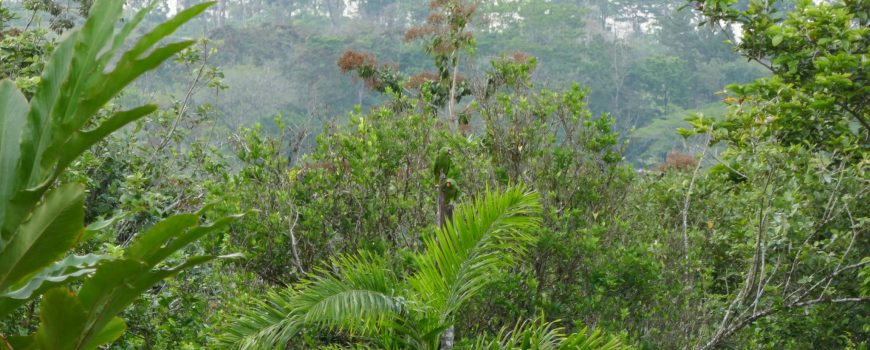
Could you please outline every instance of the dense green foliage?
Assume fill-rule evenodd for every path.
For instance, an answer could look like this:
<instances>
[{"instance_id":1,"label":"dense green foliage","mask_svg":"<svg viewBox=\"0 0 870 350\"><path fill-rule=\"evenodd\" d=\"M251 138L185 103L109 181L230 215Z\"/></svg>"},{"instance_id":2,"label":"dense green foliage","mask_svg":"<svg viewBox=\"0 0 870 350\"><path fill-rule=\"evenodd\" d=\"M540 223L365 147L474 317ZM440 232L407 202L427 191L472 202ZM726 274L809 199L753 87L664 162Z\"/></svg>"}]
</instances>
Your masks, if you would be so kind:
<instances>
[{"instance_id":1,"label":"dense green foliage","mask_svg":"<svg viewBox=\"0 0 870 350\"><path fill-rule=\"evenodd\" d=\"M354 337L369 339L380 348L396 348L437 349L443 332L458 312L492 280L491 275L512 266L515 259L523 256L534 240L529 231L536 229L540 207L538 196L519 187L500 194L488 193L473 203L457 208L456 216L432 236L424 240L424 252L411 258L415 263L415 271L404 281L399 282L384 258L366 253L355 256L340 256L331 262L333 272L328 268L318 269L314 278L271 296L260 307L251 310L232 328L226 340L230 345L238 344L245 349L261 348L266 349L292 342L304 328L313 328L315 338L317 329L340 331Z\"/></svg>"},{"instance_id":2,"label":"dense green foliage","mask_svg":"<svg viewBox=\"0 0 870 350\"><path fill-rule=\"evenodd\" d=\"M222 0L212 7L187 2L40 1L0 3L0 246L0 347L146 349L337 349L341 348L456 349L866 349L870 340L870 142L867 55L868 10L865 1L606 1L324 0L295 2ZM209 39L163 44L183 23L182 33ZM149 23L155 27L133 42L125 40ZM160 105L131 108L154 98Z\"/></svg>"},{"instance_id":3,"label":"dense green foliage","mask_svg":"<svg viewBox=\"0 0 870 350\"><path fill-rule=\"evenodd\" d=\"M90 239L108 224L100 222L85 228L85 190L77 183L58 184L58 180L81 154L114 131L154 111L157 107L153 105L115 112L96 118L100 108L119 93L125 85L193 43L188 41L154 47L186 21L205 10L208 4L194 7L152 30L121 54L110 71L107 66L147 12L143 10L117 33L113 33L115 24L122 12L122 3L99 0L93 7L93 14L85 24L62 40L49 58L29 103L22 92L9 80L0 80L0 124L3 128L0 140L0 174L3 180L0 198L0 316L7 317L25 303L35 303L40 298L39 324L34 332L3 337L0 346L7 349L94 349L114 341L125 331L126 323L117 315L139 295L155 284L184 270L214 260L216 256L189 256L176 263L165 261L172 255L197 239L228 224L232 218L225 218L209 225L200 224L201 213L169 217L133 239L117 254L70 255L79 243ZM81 285L74 292L66 286L79 281Z\"/></svg>"}]
</instances>

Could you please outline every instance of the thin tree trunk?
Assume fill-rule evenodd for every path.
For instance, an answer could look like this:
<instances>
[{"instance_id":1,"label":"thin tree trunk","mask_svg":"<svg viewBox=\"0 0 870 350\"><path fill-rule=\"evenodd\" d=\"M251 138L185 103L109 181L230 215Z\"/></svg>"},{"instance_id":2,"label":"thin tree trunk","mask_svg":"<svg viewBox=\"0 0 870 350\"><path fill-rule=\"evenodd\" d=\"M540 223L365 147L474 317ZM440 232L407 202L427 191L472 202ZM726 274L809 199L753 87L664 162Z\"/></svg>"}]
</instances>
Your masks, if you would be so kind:
<instances>
[{"instance_id":1,"label":"thin tree trunk","mask_svg":"<svg viewBox=\"0 0 870 350\"><path fill-rule=\"evenodd\" d=\"M455 335L454 332L454 326L450 326L450 327L446 329L442 337L441 344L441 349L444 350L448 350L453 348Z\"/></svg>"},{"instance_id":2,"label":"thin tree trunk","mask_svg":"<svg viewBox=\"0 0 870 350\"><path fill-rule=\"evenodd\" d=\"M226 13L226 6L227 8L226 0L221 0L218 2L217 11L218 23L218 27L222 27L225 25Z\"/></svg>"},{"instance_id":3,"label":"thin tree trunk","mask_svg":"<svg viewBox=\"0 0 870 350\"><path fill-rule=\"evenodd\" d=\"M451 125L455 123L455 116L454 112L455 108L455 94L458 77L458 58L457 58L453 68L453 72L448 104L448 111L449 117L448 119ZM458 55L458 53L454 51L454 55Z\"/></svg>"},{"instance_id":4,"label":"thin tree trunk","mask_svg":"<svg viewBox=\"0 0 870 350\"><path fill-rule=\"evenodd\" d=\"M451 204L447 202L445 192L446 174L440 174L438 188L438 226L443 227L446 223L448 221L452 219L453 209ZM446 329L442 335L440 345L440 349L445 350L452 349L454 344L455 331L453 326L451 326Z\"/></svg>"},{"instance_id":5,"label":"thin tree trunk","mask_svg":"<svg viewBox=\"0 0 870 350\"><path fill-rule=\"evenodd\" d=\"M297 223L299 218L299 213L297 212L294 219L290 224L288 233L291 240L291 247L293 255L295 265L303 275L307 273L306 272L301 263L298 251L297 242L294 232Z\"/></svg>"}]
</instances>

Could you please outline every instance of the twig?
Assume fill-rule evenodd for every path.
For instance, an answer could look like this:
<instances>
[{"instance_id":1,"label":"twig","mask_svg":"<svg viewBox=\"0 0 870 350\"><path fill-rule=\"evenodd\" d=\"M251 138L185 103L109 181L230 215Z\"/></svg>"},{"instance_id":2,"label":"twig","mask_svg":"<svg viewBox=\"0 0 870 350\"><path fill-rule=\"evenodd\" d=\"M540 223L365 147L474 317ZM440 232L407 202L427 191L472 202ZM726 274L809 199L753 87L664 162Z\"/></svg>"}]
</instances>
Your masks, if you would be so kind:
<instances>
[{"instance_id":1,"label":"twig","mask_svg":"<svg viewBox=\"0 0 870 350\"><path fill-rule=\"evenodd\" d=\"M812 306L819 304L832 304L845 303L866 302L870 302L870 297L844 297L846 298L813 300L809 301L790 304L781 308L770 308L754 314L736 324L727 331L720 337L713 339L700 348L700 350L708 350L717 347L722 340L732 335L741 329L749 325L762 318L778 312L800 307Z\"/></svg>"},{"instance_id":2,"label":"twig","mask_svg":"<svg viewBox=\"0 0 870 350\"><path fill-rule=\"evenodd\" d=\"M169 131L155 151L153 157L156 157L168 144L171 140L173 135L177 128L180 121L185 114L189 103L196 88L203 75L208 59L207 53L203 58L201 65L197 71L197 75L196 77L189 87L185 97L179 109L179 111ZM207 48L204 44L203 50L207 52Z\"/></svg>"},{"instance_id":3,"label":"twig","mask_svg":"<svg viewBox=\"0 0 870 350\"><path fill-rule=\"evenodd\" d=\"M698 173L701 167L711 139L711 135L707 134L704 150L693 172L685 198L682 213L682 228L684 248L685 263L686 275L688 275L689 253L688 223L688 215L691 196Z\"/></svg>"},{"instance_id":4,"label":"twig","mask_svg":"<svg viewBox=\"0 0 870 350\"><path fill-rule=\"evenodd\" d=\"M294 263L303 275L306 274L305 270L302 265L299 257L296 238L294 232L299 219L299 215L298 210L295 214L294 220L290 223L289 227L288 234L291 240L291 248L293 255L294 259Z\"/></svg>"}]
</instances>

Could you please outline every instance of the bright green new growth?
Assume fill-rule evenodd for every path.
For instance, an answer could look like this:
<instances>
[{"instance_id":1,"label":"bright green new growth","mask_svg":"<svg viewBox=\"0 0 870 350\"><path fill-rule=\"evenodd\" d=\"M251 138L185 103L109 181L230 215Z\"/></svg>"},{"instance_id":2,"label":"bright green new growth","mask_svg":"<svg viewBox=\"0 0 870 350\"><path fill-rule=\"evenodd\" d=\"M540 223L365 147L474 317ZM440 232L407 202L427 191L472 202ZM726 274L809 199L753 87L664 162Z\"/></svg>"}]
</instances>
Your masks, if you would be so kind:
<instances>
[{"instance_id":1,"label":"bright green new growth","mask_svg":"<svg viewBox=\"0 0 870 350\"><path fill-rule=\"evenodd\" d=\"M605 335L598 329L591 331L586 327L576 332L567 335L563 333L563 329L552 322L546 322L542 316L530 321L519 322L512 328L502 328L495 340L489 340L481 337L471 348L481 350L511 350L522 349L555 350L627 350L634 348L627 345L618 337Z\"/></svg>"},{"instance_id":2,"label":"bright green new growth","mask_svg":"<svg viewBox=\"0 0 870 350\"><path fill-rule=\"evenodd\" d=\"M78 184L57 185L57 179L75 159L92 146L120 128L154 111L158 107L149 105L115 113L102 120L94 119L95 114L132 81L192 44L192 41L180 41L161 46L156 45L185 23L208 8L211 2L191 7L144 35L129 50L119 54L119 50L154 5L146 7L116 32L115 28L122 14L124 1L97 0L91 9L90 16L80 30L71 32L57 47L46 66L34 97L29 102L13 83L7 80L0 82L0 317L5 317L20 305L43 296L40 305L40 324L36 333L26 336L0 337L0 349L93 349L116 340L126 328L125 322L116 316L141 293L157 282L189 268L218 258L214 256L193 256L175 266L161 265L164 259L204 235L224 227L235 218L227 217L207 225L201 223L202 212L171 217L138 236L119 259L96 255L77 256L68 254L86 234L84 219L84 187ZM76 293L64 285L76 280L83 282Z\"/></svg>"},{"instance_id":3,"label":"bright green new growth","mask_svg":"<svg viewBox=\"0 0 870 350\"><path fill-rule=\"evenodd\" d=\"M452 324L454 315L484 287L493 281L497 272L512 267L526 252L535 239L533 234L540 224L540 202L537 194L520 185L499 193L487 192L472 202L463 204L458 207L452 220L425 241L425 251L416 257L417 271L402 281L390 270L384 257L363 253L353 257L345 256L332 261L332 269L321 269L311 278L292 288L272 293L254 309L246 310L222 340L227 347L246 349L270 349L297 341L303 331L331 330L341 332L361 341L385 348L437 349L441 333Z\"/></svg>"}]
</instances>

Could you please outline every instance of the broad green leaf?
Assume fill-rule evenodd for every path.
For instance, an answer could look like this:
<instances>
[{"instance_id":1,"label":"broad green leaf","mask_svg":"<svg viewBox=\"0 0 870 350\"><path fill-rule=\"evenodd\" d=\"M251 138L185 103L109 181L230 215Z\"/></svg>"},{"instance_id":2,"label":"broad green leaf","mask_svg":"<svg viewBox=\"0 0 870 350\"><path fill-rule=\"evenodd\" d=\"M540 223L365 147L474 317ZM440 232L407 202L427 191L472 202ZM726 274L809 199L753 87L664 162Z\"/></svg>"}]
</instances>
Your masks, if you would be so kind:
<instances>
[{"instance_id":1,"label":"broad green leaf","mask_svg":"<svg viewBox=\"0 0 870 350\"><path fill-rule=\"evenodd\" d=\"M0 345L4 345L7 347L0 346L0 349L7 350L32 350L36 349L35 335L31 334L26 336L10 336L6 339L7 343L5 345L1 341Z\"/></svg>"},{"instance_id":2,"label":"broad green leaf","mask_svg":"<svg viewBox=\"0 0 870 350\"><path fill-rule=\"evenodd\" d=\"M97 234L102 232L107 229L111 226L119 222L130 214L127 211L107 219L100 219L97 221L93 222L87 226L83 235L80 241L84 241L91 238Z\"/></svg>"},{"instance_id":3,"label":"broad green leaf","mask_svg":"<svg viewBox=\"0 0 870 350\"><path fill-rule=\"evenodd\" d=\"M0 81L0 203L0 315L7 314L26 301L46 293L41 303L40 326L34 335L3 338L0 345L19 349L95 349L120 337L126 326L117 315L139 295L161 280L219 257L207 256L192 257L176 267L153 270L163 259L204 235L224 227L235 218L223 218L208 226L197 226L200 213L169 220L138 239L124 259L108 260L98 256L71 256L57 263L81 238L84 232L84 192L81 186L73 184L56 187L56 180L68 166L86 150L118 129L156 110L156 106L148 105L116 113L90 130L82 130L101 108L131 82L193 43L187 40L156 47L183 24L202 12L213 3L193 6L153 29L132 45L132 49L121 55L111 71L105 71L119 49L125 46L127 38L158 3L153 1L115 34L115 28L123 9L123 2L114 0L96 0L84 25L61 40L48 60L33 98L28 102L11 82ZM78 279L85 279L78 296L59 286ZM91 231L105 227L109 220L90 227Z\"/></svg>"},{"instance_id":4,"label":"broad green leaf","mask_svg":"<svg viewBox=\"0 0 870 350\"><path fill-rule=\"evenodd\" d=\"M84 331L90 335L80 340L78 344L92 344L92 334L107 327L113 318L141 294L160 281L173 276L192 267L203 264L218 258L235 258L239 255L228 255L226 256L197 256L191 257L181 264L172 268L150 271L146 265L140 262L124 259L106 262L100 265L96 274L85 282L79 293L79 300L89 313Z\"/></svg>"},{"instance_id":5,"label":"broad green leaf","mask_svg":"<svg viewBox=\"0 0 870 350\"><path fill-rule=\"evenodd\" d=\"M82 347L82 349L96 349L100 346L106 344L110 344L119 338L127 328L126 324L122 318L114 317L94 336L90 340L89 342Z\"/></svg>"},{"instance_id":6,"label":"broad green leaf","mask_svg":"<svg viewBox=\"0 0 870 350\"><path fill-rule=\"evenodd\" d=\"M93 114L127 85L147 71L155 68L164 61L184 49L193 44L192 40L169 44L160 48L151 50L159 42L173 33L182 25L207 9L215 3L213 1L193 6L179 13L171 19L162 23L140 38L132 49L123 54L111 73L103 74L93 80L86 98L78 111L79 115L88 116ZM129 34L122 30L119 35L125 36ZM144 55L150 51L149 56Z\"/></svg>"},{"instance_id":7,"label":"broad green leaf","mask_svg":"<svg viewBox=\"0 0 870 350\"><path fill-rule=\"evenodd\" d=\"M779 46L783 40L784 39L782 35L777 35L772 38L772 45L775 47Z\"/></svg>"},{"instance_id":8,"label":"broad green leaf","mask_svg":"<svg viewBox=\"0 0 870 350\"><path fill-rule=\"evenodd\" d=\"M139 58L128 53L124 55L111 73L105 74L93 87L93 89L82 102L80 113L87 114L94 114L106 103L118 94L125 87L137 78L146 72L152 70L160 65L167 59L171 57L192 45L195 41L181 41L163 46L154 50L147 56Z\"/></svg>"},{"instance_id":9,"label":"broad green leaf","mask_svg":"<svg viewBox=\"0 0 870 350\"><path fill-rule=\"evenodd\" d=\"M99 265L94 276L86 281L77 297L72 295L59 303L42 303L41 323L36 335L37 340L43 349L90 349L84 345L93 346L115 335L119 326L115 316L144 290L129 284L149 275L146 265L128 260L115 260L105 261ZM68 333L58 335L57 325L70 324ZM97 292L98 299L87 298L86 289L91 292ZM58 339L62 344L49 344L49 347L43 346L52 339ZM59 289L54 289L46 293L45 299L55 292ZM120 294L126 298L118 301L114 298ZM53 295L56 299L61 297Z\"/></svg>"},{"instance_id":10,"label":"broad green leaf","mask_svg":"<svg viewBox=\"0 0 870 350\"><path fill-rule=\"evenodd\" d=\"M103 50L113 33L115 24L121 15L122 2L105 0L96 2L91 9L91 14L83 27L66 38L51 57L58 68L55 72L47 69L42 81L49 80L52 85L38 91L47 93L42 95L38 94L32 103L31 120L41 122L40 127L32 135L37 142L34 149L36 162L31 170L29 178L29 185L34 186L38 183L54 180L45 178L45 171L54 167L57 156L72 133L82 127L94 113L83 117L73 118L86 89L85 82L102 70L95 57Z\"/></svg>"},{"instance_id":11,"label":"broad green leaf","mask_svg":"<svg viewBox=\"0 0 870 350\"><path fill-rule=\"evenodd\" d=\"M57 121L61 127L53 130L65 136L81 128L84 124L93 114L75 116L76 112L83 93L86 88L86 82L102 71L102 66L97 60L97 56L107 45L112 37L115 25L122 13L123 2L118 1L97 1L90 9L90 15L78 33L77 41L69 73L62 87L60 95L52 112L54 118L63 118ZM56 143L54 147L60 147L62 143Z\"/></svg>"},{"instance_id":12,"label":"broad green leaf","mask_svg":"<svg viewBox=\"0 0 870 350\"><path fill-rule=\"evenodd\" d=\"M84 229L84 193L81 184L66 184L48 193L45 200L37 206L32 215L19 229L13 236L5 250L0 253L0 292L16 284L23 278L49 265L62 256L77 243Z\"/></svg>"},{"instance_id":13,"label":"broad green leaf","mask_svg":"<svg viewBox=\"0 0 870 350\"><path fill-rule=\"evenodd\" d=\"M40 306L40 327L34 336L39 349L65 350L70 349L77 349L76 345L79 341L80 336L86 331L87 312L73 292L63 288L57 288L49 291L45 294Z\"/></svg>"},{"instance_id":14,"label":"broad green leaf","mask_svg":"<svg viewBox=\"0 0 870 350\"><path fill-rule=\"evenodd\" d=\"M0 84L0 251L2 251L8 238L12 234L11 230L7 231L4 224L6 216L8 203L17 187L15 171L19 160L20 150L20 140L27 116L28 104L24 96L11 81L3 80Z\"/></svg>"},{"instance_id":15,"label":"broad green leaf","mask_svg":"<svg viewBox=\"0 0 870 350\"><path fill-rule=\"evenodd\" d=\"M83 284L79 291L79 298L84 306L90 311L88 329L99 329L124 308L128 304L127 300L132 301L138 294L138 288L134 284L135 280L142 278L149 273L148 266L141 262L127 259L116 260L104 262L98 266L97 272Z\"/></svg>"},{"instance_id":16,"label":"broad green leaf","mask_svg":"<svg viewBox=\"0 0 870 350\"><path fill-rule=\"evenodd\" d=\"M137 13L134 17L129 20L115 36L110 49L102 54L99 59L100 65L104 67L114 58L117 51L125 42L134 29L138 27L144 19L156 6L158 2L156 1L151 1L148 5L139 11ZM94 75L91 80L94 81L100 77L100 75Z\"/></svg>"},{"instance_id":17,"label":"broad green leaf","mask_svg":"<svg viewBox=\"0 0 870 350\"><path fill-rule=\"evenodd\" d=\"M94 129L89 131L75 131L72 135L61 151L56 168L56 172L55 177L65 170L67 166L71 163L90 147L102 140L115 131L130 123L151 113L158 108L154 105L146 105L127 111L117 112Z\"/></svg>"},{"instance_id":18,"label":"broad green leaf","mask_svg":"<svg viewBox=\"0 0 870 350\"><path fill-rule=\"evenodd\" d=\"M194 214L183 214L170 217L159 222L143 233L137 236L131 244L125 251L125 257L131 259L145 262L169 240L197 224L198 219L198 215Z\"/></svg>"},{"instance_id":19,"label":"broad green leaf","mask_svg":"<svg viewBox=\"0 0 870 350\"><path fill-rule=\"evenodd\" d=\"M33 188L43 183L44 164L52 162L43 160L44 151L56 140L50 139L53 134L51 130L54 123L51 116L51 112L60 93L61 87L67 75L74 51L75 41L78 35L75 31L57 46L43 73L39 89L31 100L26 129L22 136L21 143L21 159L18 176L19 180L19 188Z\"/></svg>"},{"instance_id":20,"label":"broad green leaf","mask_svg":"<svg viewBox=\"0 0 870 350\"><path fill-rule=\"evenodd\" d=\"M80 279L89 275L96 271L96 264L108 258L100 255L89 254L82 256L70 256L46 268L31 278L23 285L14 287L10 290L0 294L0 317L3 317L25 302L49 289Z\"/></svg>"},{"instance_id":21,"label":"broad green leaf","mask_svg":"<svg viewBox=\"0 0 870 350\"><path fill-rule=\"evenodd\" d=\"M181 235L156 251L152 256L146 257L147 261L151 264L156 264L160 261L164 260L172 254L180 250L189 244L208 234L225 228L230 224L242 216L242 215L223 217L210 225L196 227Z\"/></svg>"}]
</instances>

